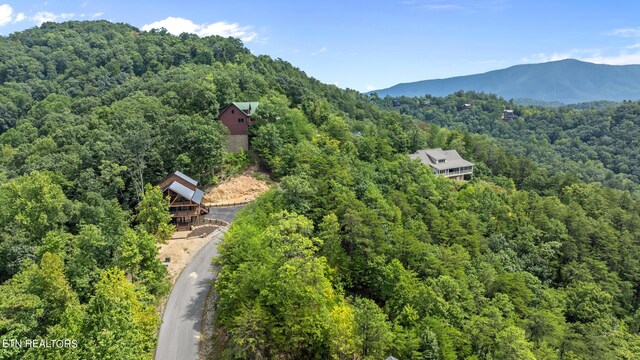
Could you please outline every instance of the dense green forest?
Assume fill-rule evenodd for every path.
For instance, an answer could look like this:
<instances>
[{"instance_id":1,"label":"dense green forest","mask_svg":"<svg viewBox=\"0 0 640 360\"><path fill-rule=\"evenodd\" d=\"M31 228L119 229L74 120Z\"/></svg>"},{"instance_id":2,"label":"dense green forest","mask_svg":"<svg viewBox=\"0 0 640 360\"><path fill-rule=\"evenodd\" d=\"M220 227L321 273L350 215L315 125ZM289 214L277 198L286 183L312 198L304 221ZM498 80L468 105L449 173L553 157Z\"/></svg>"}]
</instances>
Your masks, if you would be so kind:
<instances>
[{"instance_id":1,"label":"dense green forest","mask_svg":"<svg viewBox=\"0 0 640 360\"><path fill-rule=\"evenodd\" d=\"M528 157L553 174L570 173L587 182L601 182L608 186L637 191L640 183L640 102L624 102L619 104L603 101L551 108L515 105L493 95L470 92L457 92L446 97L400 98L380 98L374 95L372 100L384 108L393 109L440 126L480 134L486 134L498 140L499 144L513 154ZM515 120L503 121L502 114L503 109L513 109L518 116ZM471 109L461 110L460 106L465 103L473 105Z\"/></svg>"},{"instance_id":2,"label":"dense green forest","mask_svg":"<svg viewBox=\"0 0 640 360\"><path fill-rule=\"evenodd\" d=\"M217 318L225 358L254 359L379 359L391 355L401 359L634 359L640 352L640 201L625 182L634 180L624 175L611 175L621 183L586 184L579 173L556 171L527 152L505 151L490 137L456 129L448 130L387 109L357 92L322 84L283 60L252 55L239 40L219 37L173 36L163 31L141 32L132 26L102 22L71 22L60 24L50 23L0 39L0 338L78 338L78 349L49 350L1 348L0 358L129 359L152 358L159 318L155 308L168 289L164 269L157 259L156 243L166 239L166 202L151 185L177 168L205 183L213 183L234 159L224 152L226 130L215 121L219 106L240 99L260 100L257 125L252 128L251 146L259 163L280 185L243 210L222 242L219 262ZM477 165L473 180L462 184L438 177L405 155L425 147L453 148ZM638 121L630 111L624 121Z\"/></svg>"}]
</instances>

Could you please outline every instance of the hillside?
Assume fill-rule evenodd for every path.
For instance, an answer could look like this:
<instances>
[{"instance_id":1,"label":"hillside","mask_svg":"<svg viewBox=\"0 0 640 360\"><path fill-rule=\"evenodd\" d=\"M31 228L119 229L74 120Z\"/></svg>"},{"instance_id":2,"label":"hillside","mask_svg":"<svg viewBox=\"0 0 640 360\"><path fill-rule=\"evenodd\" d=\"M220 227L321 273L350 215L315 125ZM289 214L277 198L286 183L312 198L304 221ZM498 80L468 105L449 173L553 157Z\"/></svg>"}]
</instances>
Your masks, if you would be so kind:
<instances>
[{"instance_id":1,"label":"hillside","mask_svg":"<svg viewBox=\"0 0 640 360\"><path fill-rule=\"evenodd\" d=\"M571 59L537 64L518 65L503 69L480 74L399 84L386 89L374 90L380 97L389 96L422 96L428 94L434 96L445 96L460 90L492 93L507 99L526 99L549 102L559 102L568 104L601 100L619 101L640 99L640 65L627 65L621 66L594 64Z\"/></svg>"},{"instance_id":2,"label":"hillside","mask_svg":"<svg viewBox=\"0 0 640 360\"><path fill-rule=\"evenodd\" d=\"M240 212L219 247L216 314L220 358L307 359L382 359L386 358L503 359L632 358L640 352L640 199L628 191L583 182L570 174L552 173L526 156L509 154L488 136L447 129L383 108L366 96L321 83L285 61L251 54L238 39L189 35L173 36L164 31L143 31L128 25L100 21L52 23L0 38L0 276L0 336L4 339L78 339L76 348L45 349L0 347L0 358L152 359L159 319L156 308L169 289L165 269L157 259L157 245L170 234L168 201L153 184L178 168L207 186L231 168L240 169L249 157L225 153L226 130L216 120L219 106L239 99L260 100L251 134L252 155L277 184ZM454 149L476 166L472 181L462 183L435 176L431 170L406 156L421 148Z\"/></svg>"},{"instance_id":3,"label":"hillside","mask_svg":"<svg viewBox=\"0 0 640 360\"><path fill-rule=\"evenodd\" d=\"M640 102L609 103L601 101L554 108L518 105L492 95L472 92L457 92L446 97L394 98L372 98L373 102L386 109L392 109L439 126L479 134L486 134L495 139L513 155L524 155L553 174L568 174L587 182L600 182L612 187L638 191L640 187L640 110ZM501 118L503 109L513 109L518 118L506 121ZM472 104L470 109L460 110L460 104ZM424 106L423 101L428 101L430 106Z\"/></svg>"}]
</instances>

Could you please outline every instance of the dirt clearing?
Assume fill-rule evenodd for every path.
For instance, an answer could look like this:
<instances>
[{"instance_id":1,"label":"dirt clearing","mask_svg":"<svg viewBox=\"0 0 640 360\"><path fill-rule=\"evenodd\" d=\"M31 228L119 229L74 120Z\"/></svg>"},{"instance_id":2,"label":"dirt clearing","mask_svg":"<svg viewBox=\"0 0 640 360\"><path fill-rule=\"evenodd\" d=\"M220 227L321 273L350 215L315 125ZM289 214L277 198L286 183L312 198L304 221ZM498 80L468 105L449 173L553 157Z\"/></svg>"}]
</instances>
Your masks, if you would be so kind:
<instances>
[{"instance_id":1,"label":"dirt clearing","mask_svg":"<svg viewBox=\"0 0 640 360\"><path fill-rule=\"evenodd\" d=\"M211 239L209 235L216 227L211 225L207 225L205 230L204 226L201 231L194 230L194 232L184 231L178 231L173 234L172 238L160 246L158 258L163 262L167 256L171 259L167 267L168 275L173 286L179 274L189 262L192 257ZM190 235L197 235L195 236L188 236Z\"/></svg>"},{"instance_id":2,"label":"dirt clearing","mask_svg":"<svg viewBox=\"0 0 640 360\"><path fill-rule=\"evenodd\" d=\"M261 194L270 189L269 185L265 182L246 175L242 175L230 179L207 191L204 198L204 201L207 206L213 206L237 204L246 203L252 201Z\"/></svg>"}]
</instances>

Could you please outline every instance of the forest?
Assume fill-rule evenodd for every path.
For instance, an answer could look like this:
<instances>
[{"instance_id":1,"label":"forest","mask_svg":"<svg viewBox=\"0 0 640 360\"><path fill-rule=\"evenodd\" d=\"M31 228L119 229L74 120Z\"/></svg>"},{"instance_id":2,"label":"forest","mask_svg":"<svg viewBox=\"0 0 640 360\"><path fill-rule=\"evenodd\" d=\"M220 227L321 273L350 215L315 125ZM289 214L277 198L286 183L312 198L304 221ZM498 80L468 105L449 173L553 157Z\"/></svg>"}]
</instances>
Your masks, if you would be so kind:
<instances>
[{"instance_id":1,"label":"forest","mask_svg":"<svg viewBox=\"0 0 640 360\"><path fill-rule=\"evenodd\" d=\"M521 119L537 118L558 134L547 146L530 147L521 134L530 123L504 124L504 135L479 130L482 122L502 113L505 102L492 96L465 93L431 101L450 105L419 109L415 99L401 99L403 115L384 100L318 82L282 59L252 55L237 38L173 36L164 31L143 32L129 25L97 21L44 24L0 39L0 338L78 338L78 348L47 349L0 348L0 358L50 359L152 359L159 320L158 307L170 289L155 246L170 235L166 200L152 185L177 168L211 185L237 160L225 152L226 130L216 121L218 108L237 99L260 100L256 125L251 128L252 156L279 184L241 212L220 245L216 328L221 334L220 357L232 359L446 359L635 359L640 352L640 202L637 191L637 140L621 145L639 120L635 102L604 110L550 109L515 107ZM476 165L473 180L461 184L437 176L406 155L428 146L455 149ZM472 111L455 113L457 101L474 103ZM602 128L597 121L611 115L611 127ZM554 132L540 129L539 142ZM543 162L533 149L551 157ZM567 123L553 125L557 115ZM452 121L467 115L469 122ZM483 104L489 107L475 118Z\"/></svg>"},{"instance_id":2,"label":"forest","mask_svg":"<svg viewBox=\"0 0 640 360\"><path fill-rule=\"evenodd\" d=\"M443 127L479 134L486 134L497 140L500 145L512 154L525 156L533 160L552 173L572 173L585 182L600 182L611 187L637 191L640 180L640 103L629 101L618 103L604 101L567 105L555 108L518 105L489 94L459 91L446 97L398 98L380 98L374 95L372 100L385 109L394 110ZM512 109L518 118L507 121L502 120L502 112L506 109ZM473 108L461 110L461 104L471 104Z\"/></svg>"}]
</instances>

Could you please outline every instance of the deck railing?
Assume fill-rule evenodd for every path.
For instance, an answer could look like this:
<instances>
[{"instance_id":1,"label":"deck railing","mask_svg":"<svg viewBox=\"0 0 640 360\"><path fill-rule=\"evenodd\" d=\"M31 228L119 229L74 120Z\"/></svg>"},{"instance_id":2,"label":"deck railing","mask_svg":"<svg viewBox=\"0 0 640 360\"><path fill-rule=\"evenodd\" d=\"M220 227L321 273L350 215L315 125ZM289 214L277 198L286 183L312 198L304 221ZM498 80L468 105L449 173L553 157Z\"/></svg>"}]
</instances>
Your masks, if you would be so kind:
<instances>
[{"instance_id":1,"label":"deck railing","mask_svg":"<svg viewBox=\"0 0 640 360\"><path fill-rule=\"evenodd\" d=\"M450 176L461 175L472 174L473 172L473 168L469 168L471 169L463 169L459 170L449 171L439 172L435 174L437 174L445 176Z\"/></svg>"},{"instance_id":2,"label":"deck railing","mask_svg":"<svg viewBox=\"0 0 640 360\"><path fill-rule=\"evenodd\" d=\"M451 171L446 173L442 173L442 175L461 175L472 174L472 170L467 170L463 171Z\"/></svg>"}]
</instances>

